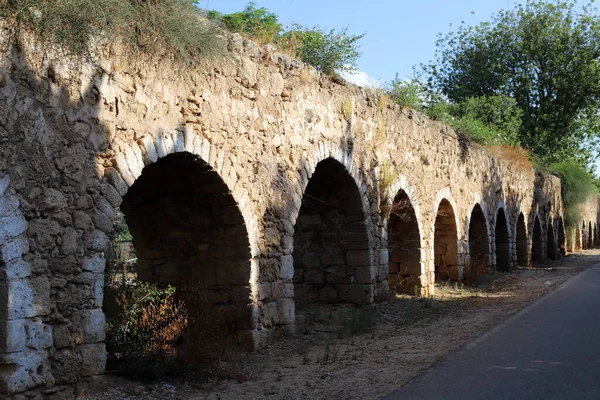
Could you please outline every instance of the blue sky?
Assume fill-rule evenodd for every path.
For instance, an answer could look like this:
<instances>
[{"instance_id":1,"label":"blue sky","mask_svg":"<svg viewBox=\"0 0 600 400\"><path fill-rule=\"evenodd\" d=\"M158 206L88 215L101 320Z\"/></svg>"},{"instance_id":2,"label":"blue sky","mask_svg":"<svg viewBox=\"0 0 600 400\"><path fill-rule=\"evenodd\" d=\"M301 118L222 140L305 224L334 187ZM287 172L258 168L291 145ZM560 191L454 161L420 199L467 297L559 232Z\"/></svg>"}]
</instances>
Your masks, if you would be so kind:
<instances>
[{"instance_id":1,"label":"blue sky","mask_svg":"<svg viewBox=\"0 0 600 400\"><path fill-rule=\"evenodd\" d=\"M255 0L257 7L265 7L279 16L281 23L285 25L295 22L309 27L318 26L325 29L339 29L348 26L349 32L354 34L367 33L361 41L361 57L358 63L359 69L373 78L388 82L398 73L401 78L411 77L413 65L426 62L434 57L436 34L449 32L451 23L454 29L463 22L470 24L477 24L482 21L489 20L492 14L503 8L510 8L515 4L514 0L375 0L368 1L346 0ZM242 10L248 2L247 0L200 0L201 8L214 9L225 13L229 13Z\"/></svg>"}]
</instances>

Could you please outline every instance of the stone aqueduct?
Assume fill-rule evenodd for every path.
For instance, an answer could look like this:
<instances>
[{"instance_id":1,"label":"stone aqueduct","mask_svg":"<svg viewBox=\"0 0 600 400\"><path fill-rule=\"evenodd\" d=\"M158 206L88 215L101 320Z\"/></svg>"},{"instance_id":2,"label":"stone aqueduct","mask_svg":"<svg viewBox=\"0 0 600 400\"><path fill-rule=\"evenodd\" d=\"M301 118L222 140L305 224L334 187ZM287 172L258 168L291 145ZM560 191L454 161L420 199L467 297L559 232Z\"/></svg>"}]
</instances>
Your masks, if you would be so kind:
<instances>
[{"instance_id":1,"label":"stone aqueduct","mask_svg":"<svg viewBox=\"0 0 600 400\"><path fill-rule=\"evenodd\" d=\"M483 148L460 139L453 131L410 110L400 109L375 92L334 82L307 66L233 35L226 59L194 68L178 69L165 62L130 59L116 55L117 49L105 49L97 64L49 56L32 45L16 48L3 44L0 74L0 358L0 395L16 399L32 398L69 399L102 382L105 365L103 294L105 260L103 256L118 206L123 212L134 238L141 280L174 284L182 296L210 304L215 314L226 315L237 341L249 347L258 347L294 330L296 319L312 304L370 304L387 300L392 291L432 293L435 279L468 279L477 269L509 271L534 259L558 258L565 245L559 180L491 156ZM581 248L594 239L598 224L596 203L587 207L585 229L573 243Z\"/></svg>"}]
</instances>

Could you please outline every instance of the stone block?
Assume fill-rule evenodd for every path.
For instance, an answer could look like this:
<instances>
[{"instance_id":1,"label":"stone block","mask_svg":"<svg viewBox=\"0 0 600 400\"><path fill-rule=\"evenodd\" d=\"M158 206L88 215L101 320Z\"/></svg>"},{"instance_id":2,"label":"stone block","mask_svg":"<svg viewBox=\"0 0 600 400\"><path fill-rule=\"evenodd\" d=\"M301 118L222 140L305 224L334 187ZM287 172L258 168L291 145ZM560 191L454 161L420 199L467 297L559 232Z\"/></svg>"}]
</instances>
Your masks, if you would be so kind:
<instances>
[{"instance_id":1,"label":"stone block","mask_svg":"<svg viewBox=\"0 0 600 400\"><path fill-rule=\"evenodd\" d=\"M280 258L280 272L279 277L284 280L292 280L294 277L294 259L292 255L285 255Z\"/></svg>"},{"instance_id":2,"label":"stone block","mask_svg":"<svg viewBox=\"0 0 600 400\"><path fill-rule=\"evenodd\" d=\"M107 356L106 349L104 343L98 343L96 344L86 344L77 347L77 352L81 361L81 365L80 376L86 377L103 374L105 369Z\"/></svg>"},{"instance_id":3,"label":"stone block","mask_svg":"<svg viewBox=\"0 0 600 400\"><path fill-rule=\"evenodd\" d=\"M279 319L278 308L278 303L273 301L272 302L262 303L260 308L261 310L261 323L263 327L270 327L278 324Z\"/></svg>"},{"instance_id":4,"label":"stone block","mask_svg":"<svg viewBox=\"0 0 600 400\"><path fill-rule=\"evenodd\" d=\"M293 299L279 299L277 302L277 306L279 318L279 323L285 325L289 324L293 324L295 320L295 307Z\"/></svg>"},{"instance_id":5,"label":"stone block","mask_svg":"<svg viewBox=\"0 0 600 400\"><path fill-rule=\"evenodd\" d=\"M99 252L103 252L106 248L108 244L108 239L105 233L97 229L90 232L85 235L85 240L86 248L93 251Z\"/></svg>"},{"instance_id":6,"label":"stone block","mask_svg":"<svg viewBox=\"0 0 600 400\"><path fill-rule=\"evenodd\" d=\"M385 264L389 263L389 250L385 249L382 249L378 250L378 263L381 264Z\"/></svg>"},{"instance_id":7,"label":"stone block","mask_svg":"<svg viewBox=\"0 0 600 400\"><path fill-rule=\"evenodd\" d=\"M47 353L39 351L26 351L4 354L0 354L0 371L10 370L11 374L0 374L0 393L5 393L12 394L22 392L40 385L46 384L51 385L55 382L49 373Z\"/></svg>"},{"instance_id":8,"label":"stone block","mask_svg":"<svg viewBox=\"0 0 600 400\"><path fill-rule=\"evenodd\" d=\"M28 280L13 280L15 281L4 282L0 282L0 298L8 299L7 307L1 309L6 310L6 319L12 320L28 318L36 316L36 311L34 307L34 295Z\"/></svg>"},{"instance_id":9,"label":"stone block","mask_svg":"<svg viewBox=\"0 0 600 400\"><path fill-rule=\"evenodd\" d=\"M56 384L72 384L77 382L80 376L82 361L81 356L75 351L69 348L55 351L51 361L52 374L56 379Z\"/></svg>"},{"instance_id":10,"label":"stone block","mask_svg":"<svg viewBox=\"0 0 600 400\"><path fill-rule=\"evenodd\" d=\"M0 266L0 280L10 280L21 279L29 277L32 273L32 269L31 264L21 259L16 259L9 262L4 265L5 266Z\"/></svg>"},{"instance_id":11,"label":"stone block","mask_svg":"<svg viewBox=\"0 0 600 400\"><path fill-rule=\"evenodd\" d=\"M325 282L329 284L345 284L350 283L349 277L344 266L334 266L326 269L325 274Z\"/></svg>"},{"instance_id":12,"label":"stone block","mask_svg":"<svg viewBox=\"0 0 600 400\"><path fill-rule=\"evenodd\" d=\"M323 284L325 281L325 275L324 271L320 270L307 270L304 275L304 283L313 285L318 284Z\"/></svg>"},{"instance_id":13,"label":"stone block","mask_svg":"<svg viewBox=\"0 0 600 400\"><path fill-rule=\"evenodd\" d=\"M26 345L25 320L21 319L19 320L6 321L2 324L5 324L6 329L0 329L0 353L4 352L9 353L22 351L25 349Z\"/></svg>"},{"instance_id":14,"label":"stone block","mask_svg":"<svg viewBox=\"0 0 600 400\"><path fill-rule=\"evenodd\" d=\"M421 275L421 270L422 266L421 263L417 262L406 262L400 264L400 274L405 275Z\"/></svg>"},{"instance_id":15,"label":"stone block","mask_svg":"<svg viewBox=\"0 0 600 400\"><path fill-rule=\"evenodd\" d=\"M95 254L84 258L82 265L82 270L91 272L96 273L103 273L105 269L106 261L100 254Z\"/></svg>"},{"instance_id":16,"label":"stone block","mask_svg":"<svg viewBox=\"0 0 600 400\"><path fill-rule=\"evenodd\" d=\"M368 250L349 250L346 255L347 261L347 265L352 267L365 266L370 266L372 263L371 256L371 252Z\"/></svg>"},{"instance_id":17,"label":"stone block","mask_svg":"<svg viewBox=\"0 0 600 400\"><path fill-rule=\"evenodd\" d=\"M372 303L373 299L373 285L364 285L352 284L350 285L338 285L339 298L341 301L356 304L368 304Z\"/></svg>"},{"instance_id":18,"label":"stone block","mask_svg":"<svg viewBox=\"0 0 600 400\"><path fill-rule=\"evenodd\" d=\"M358 284L369 284L373 282L375 277L374 276L374 272L375 272L372 267L357 267L355 270L355 278L354 282Z\"/></svg>"},{"instance_id":19,"label":"stone block","mask_svg":"<svg viewBox=\"0 0 600 400\"><path fill-rule=\"evenodd\" d=\"M31 349L41 350L44 349L49 349L53 344L53 340L52 327L49 325L43 323L41 319L27 320L24 326L26 335L26 346Z\"/></svg>"},{"instance_id":20,"label":"stone block","mask_svg":"<svg viewBox=\"0 0 600 400\"><path fill-rule=\"evenodd\" d=\"M75 344L90 344L104 341L105 337L105 315L99 307L98 309L84 310L75 313L72 318L73 326L73 333L75 340Z\"/></svg>"},{"instance_id":21,"label":"stone block","mask_svg":"<svg viewBox=\"0 0 600 400\"><path fill-rule=\"evenodd\" d=\"M20 215L18 216L0 217L0 244L4 244L12 239L17 237L26 231L27 227L27 222L23 216Z\"/></svg>"},{"instance_id":22,"label":"stone block","mask_svg":"<svg viewBox=\"0 0 600 400\"><path fill-rule=\"evenodd\" d=\"M321 267L321 253L312 252L310 253L305 253L302 257L301 262L302 266L308 270L313 269L320 269Z\"/></svg>"},{"instance_id":23,"label":"stone block","mask_svg":"<svg viewBox=\"0 0 600 400\"><path fill-rule=\"evenodd\" d=\"M19 237L8 242L4 245L0 247L0 255L3 263L7 263L12 261L20 257L25 254L29 251L29 243L27 239L23 237Z\"/></svg>"},{"instance_id":24,"label":"stone block","mask_svg":"<svg viewBox=\"0 0 600 400\"><path fill-rule=\"evenodd\" d=\"M60 349L68 347L72 344L72 336L69 328L67 324L61 324L59 325L54 325L52 330L53 344L56 349Z\"/></svg>"},{"instance_id":25,"label":"stone block","mask_svg":"<svg viewBox=\"0 0 600 400\"><path fill-rule=\"evenodd\" d=\"M338 294L338 290L335 285L327 285L321 289L319 293L319 299L321 302L330 304L337 303L339 300Z\"/></svg>"}]
</instances>

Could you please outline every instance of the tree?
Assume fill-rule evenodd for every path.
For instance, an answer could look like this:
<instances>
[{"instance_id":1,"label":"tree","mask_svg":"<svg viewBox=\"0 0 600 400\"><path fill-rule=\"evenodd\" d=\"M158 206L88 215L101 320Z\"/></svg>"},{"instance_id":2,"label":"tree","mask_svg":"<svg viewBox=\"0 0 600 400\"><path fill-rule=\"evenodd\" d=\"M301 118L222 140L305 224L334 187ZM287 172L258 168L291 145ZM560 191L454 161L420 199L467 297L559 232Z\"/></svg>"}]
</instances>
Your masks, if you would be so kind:
<instances>
[{"instance_id":1,"label":"tree","mask_svg":"<svg viewBox=\"0 0 600 400\"><path fill-rule=\"evenodd\" d=\"M347 27L337 32L335 30L325 31L318 27L310 29L297 24L293 24L290 30L282 35L280 42L286 47L292 47L297 56L304 62L312 65L320 71L330 75L338 71L351 71L356 70L356 63L360 55L358 49L357 42L365 35L349 35Z\"/></svg>"},{"instance_id":2,"label":"tree","mask_svg":"<svg viewBox=\"0 0 600 400\"><path fill-rule=\"evenodd\" d=\"M533 152L539 160L549 164L561 160L589 161L589 147L583 148L581 143L592 144L593 138L600 135L597 124L589 121L596 118L600 99L600 21L591 3L578 8L574 2L558 1L550 3L539 0L529 0L525 5L520 4L509 10L502 10L489 21L476 26L461 26L457 31L438 37L435 61L421 67L431 89L439 91L453 102L460 103L470 98L501 95L513 97L522 111L519 141Z\"/></svg>"}]
</instances>

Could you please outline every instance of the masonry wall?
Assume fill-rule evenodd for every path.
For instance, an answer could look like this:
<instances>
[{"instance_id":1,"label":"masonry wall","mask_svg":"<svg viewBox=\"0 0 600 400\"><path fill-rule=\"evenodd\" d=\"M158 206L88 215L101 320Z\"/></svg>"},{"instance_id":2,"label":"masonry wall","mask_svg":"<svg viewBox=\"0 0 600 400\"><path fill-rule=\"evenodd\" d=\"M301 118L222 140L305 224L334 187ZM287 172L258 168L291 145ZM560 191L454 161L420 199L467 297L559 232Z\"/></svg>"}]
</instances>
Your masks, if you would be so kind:
<instances>
[{"instance_id":1,"label":"masonry wall","mask_svg":"<svg viewBox=\"0 0 600 400\"><path fill-rule=\"evenodd\" d=\"M443 235L455 261L445 272L448 278L462 279L470 260L468 239L471 213L476 204L483 210L489 244L489 269L496 267L495 217L504 213L508 240L503 260L510 270L516 263L516 223L521 213L526 221L528 260L531 253L531 232L538 217L545 237L549 221L557 222L562 215L559 180L493 157L479 146L464 141L450 129L411 110L400 109L378 93L335 82L308 66L232 35L227 57L204 65L182 68L161 59L126 59L115 46L99 50L98 63L74 60L28 45L19 50L4 42L0 62L0 249L0 393L21 399L23 394L65 400L102 386L105 361L103 300L104 253L116 208L123 205L147 279L178 284L191 283L214 295L225 293L222 301L211 303L219 307L244 306L233 325L237 339L251 346L261 346L295 330L296 296L303 292L307 301L368 304L389 299L388 215L385 210L401 190L409 200L418 230L419 246L410 246L410 272L403 275L421 295L433 292L436 268L434 240L438 215L449 228ZM152 180L152 168L176 152L194 158L204 172L190 166L182 183L160 170ZM327 192L328 182L304 196L312 176L322 169L345 190L344 202ZM229 253L234 263L222 279L213 273L224 259L215 256L211 265L194 269L203 254L217 248ZM221 193L216 200L178 203L165 192L166 188L194 199ZM319 242L320 254L307 255L295 240ZM199 225L218 225L210 236L200 238ZM136 228L155 229L158 236L136 234ZM132 195L138 183L146 185L139 196ZM199 174L211 173L212 184ZM156 243L162 233L168 238ZM455 232L455 244L448 232Z\"/></svg>"}]
</instances>

